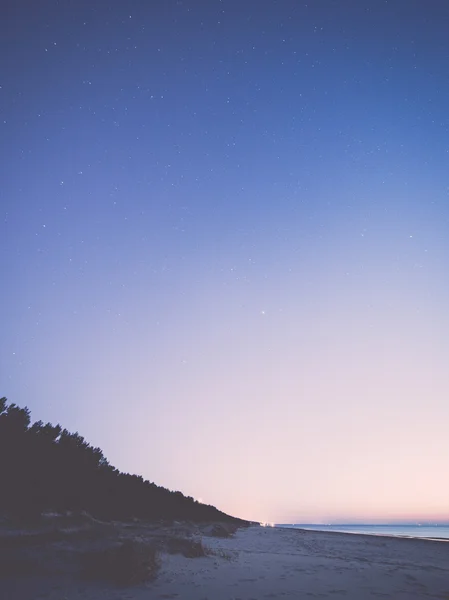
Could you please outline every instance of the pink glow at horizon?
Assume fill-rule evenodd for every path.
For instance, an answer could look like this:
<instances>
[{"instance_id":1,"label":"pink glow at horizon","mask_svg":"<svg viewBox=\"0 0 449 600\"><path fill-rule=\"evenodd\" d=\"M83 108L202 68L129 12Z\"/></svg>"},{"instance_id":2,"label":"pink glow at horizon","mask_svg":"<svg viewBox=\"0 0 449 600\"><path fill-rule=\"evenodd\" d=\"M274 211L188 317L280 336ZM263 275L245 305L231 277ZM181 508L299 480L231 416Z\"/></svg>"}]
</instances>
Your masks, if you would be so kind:
<instances>
[{"instance_id":1,"label":"pink glow at horizon","mask_svg":"<svg viewBox=\"0 0 449 600\"><path fill-rule=\"evenodd\" d=\"M58 423L100 447L112 465L241 517L266 522L425 520L449 519L449 35L449 2L378 1L139 1L98 3L84 0L69 3L51 1L44 10L39 2L10 2L9 18L0 20L2 49L0 162L3 173L0 200L2 311L0 321L0 396L31 410L32 419Z\"/></svg>"},{"instance_id":2,"label":"pink glow at horizon","mask_svg":"<svg viewBox=\"0 0 449 600\"><path fill-rule=\"evenodd\" d=\"M301 522L352 520L442 519L448 515L449 479L447 472L449 414L447 364L449 353L448 318L442 307L448 284L438 260L424 272L408 262L398 274L386 255L360 251L356 261L364 261L365 271L357 276L357 287L347 277L339 258L305 257L300 280L281 268L268 285L262 273L253 277L252 285L222 286L213 275L203 276L186 293L168 318L169 329L155 326L145 305L129 295L134 308L119 330L112 331L99 318L81 333L66 325L62 332L49 331L50 340L59 334L72 341L63 355L52 350L40 357L31 376L42 395L77 398L77 404L53 405L46 416L63 421L63 415L93 443L101 446L112 463L124 470L139 473L161 485L201 499L231 514L258 521ZM338 244L341 253L349 245L343 237ZM140 298L147 296L144 289L135 290ZM278 253L279 264L288 258Z\"/></svg>"}]
</instances>

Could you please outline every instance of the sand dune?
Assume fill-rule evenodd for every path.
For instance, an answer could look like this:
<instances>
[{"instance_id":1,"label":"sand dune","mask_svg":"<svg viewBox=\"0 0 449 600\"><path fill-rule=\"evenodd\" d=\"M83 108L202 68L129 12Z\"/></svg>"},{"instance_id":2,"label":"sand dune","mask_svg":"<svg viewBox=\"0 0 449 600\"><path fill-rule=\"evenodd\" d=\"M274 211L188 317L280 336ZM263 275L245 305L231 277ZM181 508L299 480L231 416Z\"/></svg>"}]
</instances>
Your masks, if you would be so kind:
<instances>
[{"instance_id":1,"label":"sand dune","mask_svg":"<svg viewBox=\"0 0 449 600\"><path fill-rule=\"evenodd\" d=\"M3 573L0 582L0 600L35 600L39 598L50 600L146 600L154 599L217 600L246 600L284 598L344 598L348 600L362 600L370 598L389 598L409 600L424 598L449 599L449 544L442 542L272 528L254 527L239 530L229 537L215 537L213 528L179 524L173 527L153 527L137 523L132 525L116 524L112 527L102 529L96 525L101 534L96 541L97 547L127 539L157 546L161 565L154 581L126 587L118 587L109 582L87 580L81 577L75 558L92 546L93 540L67 533L65 538L50 539L45 543L26 546L26 554L16 555L14 572ZM204 548L205 552L193 553L191 559L184 550L189 541ZM17 568L17 561L29 560L22 569ZM185 539L183 544L166 541Z\"/></svg>"}]
</instances>

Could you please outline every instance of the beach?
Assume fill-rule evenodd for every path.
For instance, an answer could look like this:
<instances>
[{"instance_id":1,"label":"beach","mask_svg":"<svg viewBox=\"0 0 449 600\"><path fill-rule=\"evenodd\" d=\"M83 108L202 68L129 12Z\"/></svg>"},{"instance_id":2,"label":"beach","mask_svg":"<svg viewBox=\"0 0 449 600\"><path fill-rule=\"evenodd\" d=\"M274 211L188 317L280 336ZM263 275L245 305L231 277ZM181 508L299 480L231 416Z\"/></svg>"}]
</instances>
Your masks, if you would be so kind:
<instances>
[{"instance_id":1,"label":"beach","mask_svg":"<svg viewBox=\"0 0 449 600\"><path fill-rule=\"evenodd\" d=\"M74 557L101 541L105 531L112 532L111 526L99 527L86 538L72 537L49 539L41 544L30 544L27 550L27 561L39 556L39 567L12 574L3 572L0 581L0 600L35 600L39 598L50 600L138 600L156 599L215 600L245 600L285 598L344 598L348 600L362 600L366 598L391 598L409 600L424 598L449 599L449 543L419 539L408 539L253 526L239 529L233 534L223 538L212 526L178 525L160 528L137 523L133 525L113 525L114 535L147 544L154 540L183 539L204 549L206 555L161 550L159 568L154 580L122 587L103 581L87 580L79 575Z\"/></svg>"},{"instance_id":2,"label":"beach","mask_svg":"<svg viewBox=\"0 0 449 600\"><path fill-rule=\"evenodd\" d=\"M154 598L163 597L207 600L250 600L262 598L344 598L348 600L360 600L366 598L402 598L409 600L416 598L449 598L449 545L443 542L411 539L379 538L371 536L266 528L252 528L238 531L233 539L215 540L215 546L236 556L228 564L224 561L182 563L170 562L154 588Z\"/></svg>"}]
</instances>

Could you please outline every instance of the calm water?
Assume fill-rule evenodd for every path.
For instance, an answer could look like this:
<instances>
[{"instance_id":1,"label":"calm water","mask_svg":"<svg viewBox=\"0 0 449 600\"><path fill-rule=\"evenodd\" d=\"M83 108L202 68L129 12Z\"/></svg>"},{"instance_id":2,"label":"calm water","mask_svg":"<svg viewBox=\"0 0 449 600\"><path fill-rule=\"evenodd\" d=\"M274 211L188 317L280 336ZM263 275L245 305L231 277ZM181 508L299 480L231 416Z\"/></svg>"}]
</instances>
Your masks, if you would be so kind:
<instances>
[{"instance_id":1,"label":"calm water","mask_svg":"<svg viewBox=\"0 0 449 600\"><path fill-rule=\"evenodd\" d=\"M276 526L282 527L308 529L318 531L341 532L360 534L400 536L426 538L440 538L449 539L449 525L353 525L324 525L302 524L284 524Z\"/></svg>"}]
</instances>

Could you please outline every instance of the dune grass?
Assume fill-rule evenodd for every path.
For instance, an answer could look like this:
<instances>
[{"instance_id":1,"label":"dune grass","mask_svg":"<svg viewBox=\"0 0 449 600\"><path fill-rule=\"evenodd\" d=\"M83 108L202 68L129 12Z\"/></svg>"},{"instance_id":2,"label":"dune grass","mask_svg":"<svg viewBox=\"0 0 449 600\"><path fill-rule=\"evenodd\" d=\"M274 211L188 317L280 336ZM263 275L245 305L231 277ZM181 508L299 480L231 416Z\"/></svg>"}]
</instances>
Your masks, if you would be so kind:
<instances>
[{"instance_id":1,"label":"dune grass","mask_svg":"<svg viewBox=\"0 0 449 600\"><path fill-rule=\"evenodd\" d=\"M85 576L89 579L106 581L122 587L140 584L154 580L157 576L161 564L158 550L154 546L135 540L126 540L117 546L98 551L85 553L82 558Z\"/></svg>"}]
</instances>

